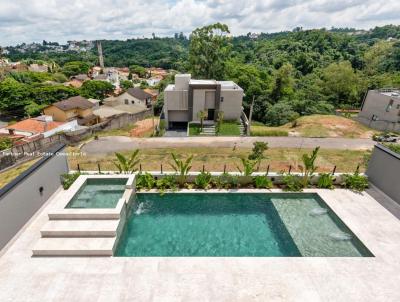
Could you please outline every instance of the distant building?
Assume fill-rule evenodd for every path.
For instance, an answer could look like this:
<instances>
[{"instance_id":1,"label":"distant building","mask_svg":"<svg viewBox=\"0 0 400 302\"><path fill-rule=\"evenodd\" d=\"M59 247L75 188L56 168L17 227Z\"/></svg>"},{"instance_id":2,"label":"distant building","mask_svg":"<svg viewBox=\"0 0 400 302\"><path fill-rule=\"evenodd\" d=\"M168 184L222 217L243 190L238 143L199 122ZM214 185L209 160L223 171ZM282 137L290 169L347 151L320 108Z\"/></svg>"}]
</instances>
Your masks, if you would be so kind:
<instances>
[{"instance_id":1,"label":"distant building","mask_svg":"<svg viewBox=\"0 0 400 302\"><path fill-rule=\"evenodd\" d=\"M67 122L57 122L52 120L54 119L50 116L40 116L38 117L26 119L6 127L0 129L0 135L4 136L7 135L12 137L27 138L30 140L33 140L42 137L48 137L59 132L64 131L74 131L79 127L77 121L75 120Z\"/></svg>"},{"instance_id":2,"label":"distant building","mask_svg":"<svg viewBox=\"0 0 400 302\"><path fill-rule=\"evenodd\" d=\"M34 72L48 72L49 68L50 67L46 64L31 64L28 66L28 70Z\"/></svg>"},{"instance_id":3,"label":"distant building","mask_svg":"<svg viewBox=\"0 0 400 302\"><path fill-rule=\"evenodd\" d=\"M363 102L360 113L358 115L357 120L366 125L378 130L385 131L400 131L400 89L382 89L380 90L369 90Z\"/></svg>"},{"instance_id":4,"label":"distant building","mask_svg":"<svg viewBox=\"0 0 400 302\"><path fill-rule=\"evenodd\" d=\"M76 119L79 125L86 125L84 126L92 125L97 123L97 117L93 113L93 109L95 106L92 102L80 96L76 96L68 99L57 102L47 107L43 110L46 115L52 116L54 120L60 122L65 122L70 121Z\"/></svg>"},{"instance_id":5,"label":"distant building","mask_svg":"<svg viewBox=\"0 0 400 302\"><path fill-rule=\"evenodd\" d=\"M244 94L243 89L231 81L199 80L191 79L191 74L177 74L175 77L175 84L167 86L164 92L164 115L167 127L180 126L192 121L199 121L198 113L204 110L207 114L207 120L214 121L217 117L217 111L223 111L225 120L239 120L242 112L242 102Z\"/></svg>"},{"instance_id":6,"label":"distant building","mask_svg":"<svg viewBox=\"0 0 400 302\"><path fill-rule=\"evenodd\" d=\"M151 107L153 96L153 95L148 93L141 89L137 87L133 88L129 88L127 91L116 97L110 97L104 100L104 104L111 106L122 105L132 105L141 106L145 108Z\"/></svg>"},{"instance_id":7,"label":"distant building","mask_svg":"<svg viewBox=\"0 0 400 302\"><path fill-rule=\"evenodd\" d=\"M152 96L152 101L155 102L156 102L157 98L159 94L158 90L153 89L149 88L145 88L147 89L144 89L144 91Z\"/></svg>"}]
</instances>

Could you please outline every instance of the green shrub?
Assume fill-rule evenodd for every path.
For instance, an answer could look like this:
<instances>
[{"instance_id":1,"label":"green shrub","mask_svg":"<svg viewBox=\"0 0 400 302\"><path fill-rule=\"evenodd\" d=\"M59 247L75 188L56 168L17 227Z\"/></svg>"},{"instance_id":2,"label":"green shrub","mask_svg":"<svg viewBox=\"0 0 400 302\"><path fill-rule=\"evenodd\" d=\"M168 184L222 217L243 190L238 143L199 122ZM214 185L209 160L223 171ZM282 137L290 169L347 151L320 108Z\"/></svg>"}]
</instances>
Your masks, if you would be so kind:
<instances>
[{"instance_id":1,"label":"green shrub","mask_svg":"<svg viewBox=\"0 0 400 302\"><path fill-rule=\"evenodd\" d=\"M273 130L255 129L251 129L251 136L266 136L272 137L289 136L288 131L282 130Z\"/></svg>"},{"instance_id":2,"label":"green shrub","mask_svg":"<svg viewBox=\"0 0 400 302\"><path fill-rule=\"evenodd\" d=\"M255 176L253 179L253 183L255 187L260 189L264 188L265 189L269 189L273 187L273 183L272 182L265 174L265 176L261 176L261 175L259 176Z\"/></svg>"},{"instance_id":3,"label":"green shrub","mask_svg":"<svg viewBox=\"0 0 400 302\"><path fill-rule=\"evenodd\" d=\"M369 186L367 177L363 175L360 175L358 166L356 170L351 176L351 174L347 174L343 175L344 180L342 185L346 188L359 192L361 192L367 188Z\"/></svg>"},{"instance_id":4,"label":"green shrub","mask_svg":"<svg viewBox=\"0 0 400 302\"><path fill-rule=\"evenodd\" d=\"M200 125L199 124L195 124L191 123L189 125L189 136L196 136L200 135L201 129Z\"/></svg>"},{"instance_id":5,"label":"green shrub","mask_svg":"<svg viewBox=\"0 0 400 302\"><path fill-rule=\"evenodd\" d=\"M386 144L384 145L392 151L396 153L400 154L400 144L390 143L388 144Z\"/></svg>"},{"instance_id":6,"label":"green shrub","mask_svg":"<svg viewBox=\"0 0 400 302\"><path fill-rule=\"evenodd\" d=\"M145 189L147 190L151 190L155 185L156 181L154 177L154 176L147 172L145 174L141 174L137 175L136 186L137 190Z\"/></svg>"},{"instance_id":7,"label":"green shrub","mask_svg":"<svg viewBox=\"0 0 400 302\"><path fill-rule=\"evenodd\" d=\"M219 176L215 177L212 181L215 186L219 189L227 189L236 188L240 185L239 184L238 176L234 175L230 175L229 173L224 173Z\"/></svg>"},{"instance_id":8,"label":"green shrub","mask_svg":"<svg viewBox=\"0 0 400 302\"><path fill-rule=\"evenodd\" d=\"M303 190L303 186L302 179L300 176L289 174L283 176L284 191L299 192L300 192Z\"/></svg>"},{"instance_id":9,"label":"green shrub","mask_svg":"<svg viewBox=\"0 0 400 302\"><path fill-rule=\"evenodd\" d=\"M328 173L323 173L319 175L318 184L317 182L317 187L323 189L333 189L334 187L333 183L334 181L334 177L332 174Z\"/></svg>"},{"instance_id":10,"label":"green shrub","mask_svg":"<svg viewBox=\"0 0 400 302\"><path fill-rule=\"evenodd\" d=\"M202 173L196 176L195 180L195 184L198 188L203 189L208 189L210 186L212 178L211 174L208 172L202 172Z\"/></svg>"},{"instance_id":11,"label":"green shrub","mask_svg":"<svg viewBox=\"0 0 400 302\"><path fill-rule=\"evenodd\" d=\"M13 146L12 140L6 137L4 138L0 138L0 151L4 150L9 149Z\"/></svg>"},{"instance_id":12,"label":"green shrub","mask_svg":"<svg viewBox=\"0 0 400 302\"><path fill-rule=\"evenodd\" d=\"M160 192L162 195L165 191L165 190L169 189L173 191L176 191L177 189L177 181L175 175L168 175L164 177L163 177L156 181L156 186L157 188Z\"/></svg>"},{"instance_id":13,"label":"green shrub","mask_svg":"<svg viewBox=\"0 0 400 302\"><path fill-rule=\"evenodd\" d=\"M66 173L61 175L61 182L64 189L65 190L69 189L70 187L81 174L78 172L72 174Z\"/></svg>"}]
</instances>

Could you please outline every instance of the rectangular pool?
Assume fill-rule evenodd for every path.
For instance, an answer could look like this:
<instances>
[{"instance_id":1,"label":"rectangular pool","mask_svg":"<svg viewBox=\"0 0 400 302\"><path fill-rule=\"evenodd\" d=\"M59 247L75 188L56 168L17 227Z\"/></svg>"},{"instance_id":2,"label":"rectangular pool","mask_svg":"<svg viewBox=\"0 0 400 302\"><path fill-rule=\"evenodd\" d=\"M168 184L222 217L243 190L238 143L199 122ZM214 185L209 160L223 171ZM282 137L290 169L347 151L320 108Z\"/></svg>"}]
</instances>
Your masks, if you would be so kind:
<instances>
[{"instance_id":1,"label":"rectangular pool","mask_svg":"<svg viewBox=\"0 0 400 302\"><path fill-rule=\"evenodd\" d=\"M122 196L124 192L128 178L88 178L83 186L79 190L67 205L66 208L115 208L119 200Z\"/></svg>"},{"instance_id":2,"label":"rectangular pool","mask_svg":"<svg viewBox=\"0 0 400 302\"><path fill-rule=\"evenodd\" d=\"M149 193L138 193L136 207L132 209L116 251L115 256L255 256L262 257L272 256L297 257L305 256L340 257L354 257L373 256L361 242L316 193L308 193L169 193L164 195Z\"/></svg>"}]
</instances>

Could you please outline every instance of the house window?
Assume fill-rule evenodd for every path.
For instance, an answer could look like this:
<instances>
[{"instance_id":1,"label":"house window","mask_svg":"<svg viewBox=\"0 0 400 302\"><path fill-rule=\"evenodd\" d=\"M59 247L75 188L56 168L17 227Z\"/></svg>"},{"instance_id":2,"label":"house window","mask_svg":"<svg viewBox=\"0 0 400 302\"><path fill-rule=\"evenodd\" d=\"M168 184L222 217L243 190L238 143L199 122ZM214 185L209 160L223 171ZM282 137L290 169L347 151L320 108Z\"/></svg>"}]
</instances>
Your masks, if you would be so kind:
<instances>
[{"instance_id":1,"label":"house window","mask_svg":"<svg viewBox=\"0 0 400 302\"><path fill-rule=\"evenodd\" d=\"M133 100L132 99L131 104L135 104L135 101Z\"/></svg>"},{"instance_id":2,"label":"house window","mask_svg":"<svg viewBox=\"0 0 400 302\"><path fill-rule=\"evenodd\" d=\"M389 112L391 109L393 105L393 102L395 101L391 100L390 101L387 107L386 108L386 112Z\"/></svg>"},{"instance_id":3,"label":"house window","mask_svg":"<svg viewBox=\"0 0 400 302\"><path fill-rule=\"evenodd\" d=\"M399 109L400 109L400 104L397 104L396 108Z\"/></svg>"},{"instance_id":4,"label":"house window","mask_svg":"<svg viewBox=\"0 0 400 302\"><path fill-rule=\"evenodd\" d=\"M377 121L379 119L377 115L373 114L375 115L372 115L372 121Z\"/></svg>"},{"instance_id":5,"label":"house window","mask_svg":"<svg viewBox=\"0 0 400 302\"><path fill-rule=\"evenodd\" d=\"M224 97L221 97L220 100L221 104L224 100Z\"/></svg>"},{"instance_id":6,"label":"house window","mask_svg":"<svg viewBox=\"0 0 400 302\"><path fill-rule=\"evenodd\" d=\"M124 100L126 105L130 104L129 103L129 100L127 99Z\"/></svg>"}]
</instances>

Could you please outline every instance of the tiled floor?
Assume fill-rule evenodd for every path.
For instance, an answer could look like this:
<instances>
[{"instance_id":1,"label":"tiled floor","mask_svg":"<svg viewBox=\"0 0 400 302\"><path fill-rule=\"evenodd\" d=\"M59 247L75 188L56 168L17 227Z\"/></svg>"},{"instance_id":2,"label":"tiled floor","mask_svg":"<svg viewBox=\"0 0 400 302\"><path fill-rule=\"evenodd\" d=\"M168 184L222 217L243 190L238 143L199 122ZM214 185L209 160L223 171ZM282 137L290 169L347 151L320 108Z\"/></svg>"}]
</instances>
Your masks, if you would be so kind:
<instances>
[{"instance_id":1,"label":"tiled floor","mask_svg":"<svg viewBox=\"0 0 400 302\"><path fill-rule=\"evenodd\" d=\"M39 238L42 226L48 221L47 214L62 196L63 192L58 192L41 210L19 235L0 258L0 301L75 301L255 301L400 301L400 292L398 288L400 281L400 221L367 194L358 194L345 190L310 190L319 194L376 257L372 258L181 258L109 258L93 257L82 258L40 257L32 258L32 248Z\"/></svg>"}]
</instances>

